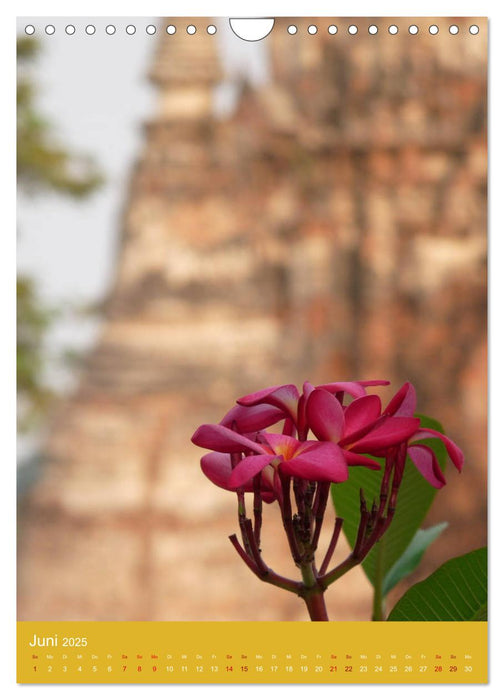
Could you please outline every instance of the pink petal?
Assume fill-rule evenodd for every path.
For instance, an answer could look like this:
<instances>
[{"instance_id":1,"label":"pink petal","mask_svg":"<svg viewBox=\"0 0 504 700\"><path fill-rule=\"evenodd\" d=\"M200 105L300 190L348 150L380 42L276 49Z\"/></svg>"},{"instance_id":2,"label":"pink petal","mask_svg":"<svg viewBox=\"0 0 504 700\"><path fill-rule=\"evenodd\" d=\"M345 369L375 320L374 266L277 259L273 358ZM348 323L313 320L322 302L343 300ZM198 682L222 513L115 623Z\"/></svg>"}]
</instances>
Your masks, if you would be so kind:
<instances>
[{"instance_id":1,"label":"pink petal","mask_svg":"<svg viewBox=\"0 0 504 700\"><path fill-rule=\"evenodd\" d=\"M365 453L377 450L379 451L406 441L416 432L420 423L419 419L413 418L399 418L389 417L376 428L372 430L363 437L355 442L351 447L352 451ZM348 449L351 446L345 445Z\"/></svg>"},{"instance_id":2,"label":"pink petal","mask_svg":"<svg viewBox=\"0 0 504 700\"><path fill-rule=\"evenodd\" d=\"M333 383L323 384L316 387L318 389L325 390L333 394L340 392L345 392L354 397L361 397L366 395L365 389L360 382L335 382Z\"/></svg>"},{"instance_id":3,"label":"pink petal","mask_svg":"<svg viewBox=\"0 0 504 700\"><path fill-rule=\"evenodd\" d=\"M346 461L349 466L361 466L368 467L375 470L381 470L381 465L377 462L363 455L355 453L342 449L343 455Z\"/></svg>"},{"instance_id":4,"label":"pink petal","mask_svg":"<svg viewBox=\"0 0 504 700\"><path fill-rule=\"evenodd\" d=\"M246 484L257 474L261 472L275 457L274 455L254 455L246 457L238 463L238 464L232 471L228 482L228 486L233 489L240 487Z\"/></svg>"},{"instance_id":5,"label":"pink petal","mask_svg":"<svg viewBox=\"0 0 504 700\"><path fill-rule=\"evenodd\" d=\"M315 388L310 382L306 381L303 384L303 396L307 399L312 392Z\"/></svg>"},{"instance_id":6,"label":"pink petal","mask_svg":"<svg viewBox=\"0 0 504 700\"><path fill-rule=\"evenodd\" d=\"M238 403L245 406L254 405L261 403L263 403L265 398L267 398L272 394L278 390L283 388L283 385L275 385L277 386L268 387L266 388L242 397L236 400Z\"/></svg>"},{"instance_id":7,"label":"pink petal","mask_svg":"<svg viewBox=\"0 0 504 700\"><path fill-rule=\"evenodd\" d=\"M276 407L264 404L259 404L261 405L246 407L238 405L233 407L224 417L219 424L232 428L234 424L237 431L241 433L253 433L273 425L285 417L284 412Z\"/></svg>"},{"instance_id":8,"label":"pink petal","mask_svg":"<svg viewBox=\"0 0 504 700\"><path fill-rule=\"evenodd\" d=\"M227 453L240 452L246 449L261 454L265 454L266 450L259 444L222 425L216 425L206 424L199 427L194 434L191 439L194 444L204 448Z\"/></svg>"},{"instance_id":9,"label":"pink petal","mask_svg":"<svg viewBox=\"0 0 504 700\"><path fill-rule=\"evenodd\" d=\"M281 463L280 468L283 472L292 476L305 479L312 481L327 481L335 483L343 482L348 479L348 467L341 450L337 445L329 442L319 443L315 441L311 441L303 444L309 446L298 453L297 457Z\"/></svg>"},{"instance_id":10,"label":"pink petal","mask_svg":"<svg viewBox=\"0 0 504 700\"><path fill-rule=\"evenodd\" d=\"M272 491L261 490L261 497L264 502L268 504L274 502L277 498L276 494Z\"/></svg>"},{"instance_id":11,"label":"pink petal","mask_svg":"<svg viewBox=\"0 0 504 700\"><path fill-rule=\"evenodd\" d=\"M238 399L237 403L243 406L254 406L263 403L277 407L292 417L295 422L297 415L297 404L299 397L299 393L295 385L283 385L279 386L270 387Z\"/></svg>"},{"instance_id":12,"label":"pink petal","mask_svg":"<svg viewBox=\"0 0 504 700\"><path fill-rule=\"evenodd\" d=\"M367 435L373 430L381 425L387 420L387 416L381 416L370 424L364 425L361 429L357 431L352 433L346 434L340 439L339 444L342 447L344 447L356 444L360 439Z\"/></svg>"},{"instance_id":13,"label":"pink petal","mask_svg":"<svg viewBox=\"0 0 504 700\"><path fill-rule=\"evenodd\" d=\"M294 422L291 418L285 418L282 434L294 437L296 434L296 426Z\"/></svg>"},{"instance_id":14,"label":"pink petal","mask_svg":"<svg viewBox=\"0 0 504 700\"><path fill-rule=\"evenodd\" d=\"M231 491L235 491L236 489L231 488L229 484L229 479L232 473L230 456L227 454L212 452L201 458L201 467L203 472L207 478L219 487ZM277 497L269 484L261 479L261 499L267 503L272 503ZM253 481L250 480L241 487L245 491L252 492L254 489Z\"/></svg>"},{"instance_id":15,"label":"pink petal","mask_svg":"<svg viewBox=\"0 0 504 700\"><path fill-rule=\"evenodd\" d=\"M375 386L386 386L390 385L390 381L386 380L367 380L363 381L359 381L355 383L357 383L364 387Z\"/></svg>"},{"instance_id":16,"label":"pink petal","mask_svg":"<svg viewBox=\"0 0 504 700\"><path fill-rule=\"evenodd\" d=\"M347 393L355 398L358 398L366 395L365 388L369 386L382 386L389 385L391 382L384 380L370 380L366 381L346 382L337 382L320 385L316 388L325 389L334 394L342 391Z\"/></svg>"},{"instance_id":17,"label":"pink petal","mask_svg":"<svg viewBox=\"0 0 504 700\"><path fill-rule=\"evenodd\" d=\"M399 390L388 404L384 411L385 414L401 417L412 417L416 409L416 392L412 384L407 381Z\"/></svg>"},{"instance_id":18,"label":"pink petal","mask_svg":"<svg viewBox=\"0 0 504 700\"><path fill-rule=\"evenodd\" d=\"M447 483L441 470L434 453L428 446L416 445L408 447L408 454L418 470L429 483L436 488L441 488Z\"/></svg>"},{"instance_id":19,"label":"pink petal","mask_svg":"<svg viewBox=\"0 0 504 700\"><path fill-rule=\"evenodd\" d=\"M308 431L306 412L306 404L309 397L315 388L309 381L305 381L303 385L303 392L299 399L298 404L297 427L301 439L305 438Z\"/></svg>"},{"instance_id":20,"label":"pink petal","mask_svg":"<svg viewBox=\"0 0 504 700\"><path fill-rule=\"evenodd\" d=\"M201 468L206 477L216 485L222 488L229 490L228 481L231 474L231 464L230 455L216 452L209 453L201 458Z\"/></svg>"},{"instance_id":21,"label":"pink petal","mask_svg":"<svg viewBox=\"0 0 504 700\"><path fill-rule=\"evenodd\" d=\"M441 439L445 446L452 462L459 472L461 471L464 463L464 456L462 451L453 441L443 434L435 430L426 428L422 428L417 432L415 433L414 438L415 442L422 439L435 438Z\"/></svg>"},{"instance_id":22,"label":"pink petal","mask_svg":"<svg viewBox=\"0 0 504 700\"><path fill-rule=\"evenodd\" d=\"M306 406L306 414L307 422L309 426L318 439L334 442L338 442L343 432L345 423L343 409L339 401L328 391L321 389L315 389L309 396Z\"/></svg>"},{"instance_id":23,"label":"pink petal","mask_svg":"<svg viewBox=\"0 0 504 700\"><path fill-rule=\"evenodd\" d=\"M294 438L286 434L274 434L263 432L265 433L261 433L261 438L267 442L275 454L283 456L286 459L290 459L297 451L301 443Z\"/></svg>"},{"instance_id":24,"label":"pink petal","mask_svg":"<svg viewBox=\"0 0 504 700\"><path fill-rule=\"evenodd\" d=\"M345 435L350 435L362 429L367 425L374 423L379 418L381 411L381 402L379 397L375 395L369 395L354 400L346 409L344 413L345 427Z\"/></svg>"}]
</instances>

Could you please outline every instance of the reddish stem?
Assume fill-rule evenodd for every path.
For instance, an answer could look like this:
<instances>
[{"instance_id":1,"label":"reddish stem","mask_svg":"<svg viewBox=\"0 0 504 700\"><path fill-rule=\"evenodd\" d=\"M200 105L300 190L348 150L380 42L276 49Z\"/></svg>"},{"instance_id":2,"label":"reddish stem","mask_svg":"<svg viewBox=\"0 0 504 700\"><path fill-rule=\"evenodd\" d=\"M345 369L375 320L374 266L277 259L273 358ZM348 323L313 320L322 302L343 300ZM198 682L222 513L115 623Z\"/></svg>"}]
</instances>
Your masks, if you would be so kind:
<instances>
[{"instance_id":1,"label":"reddish stem","mask_svg":"<svg viewBox=\"0 0 504 700\"><path fill-rule=\"evenodd\" d=\"M319 571L319 576L323 576L326 572L331 559L337 544L343 523L343 518L337 517L335 521L334 529L331 538L327 551L322 564Z\"/></svg>"},{"instance_id":2,"label":"reddish stem","mask_svg":"<svg viewBox=\"0 0 504 700\"><path fill-rule=\"evenodd\" d=\"M305 602L312 621L328 621L328 617L324 597L322 592L315 592L304 597Z\"/></svg>"},{"instance_id":3,"label":"reddish stem","mask_svg":"<svg viewBox=\"0 0 504 700\"><path fill-rule=\"evenodd\" d=\"M258 548L260 548L260 544L262 521L262 499L260 491L260 484L261 478L260 474L255 476L253 480L254 492L253 510L254 514L254 537L257 543Z\"/></svg>"},{"instance_id":4,"label":"reddish stem","mask_svg":"<svg viewBox=\"0 0 504 700\"><path fill-rule=\"evenodd\" d=\"M291 479L282 475L281 480L283 498L282 509L282 515L284 527L293 559L296 564L299 564L301 557L293 526L291 502L290 497L290 485Z\"/></svg>"},{"instance_id":5,"label":"reddish stem","mask_svg":"<svg viewBox=\"0 0 504 700\"><path fill-rule=\"evenodd\" d=\"M255 575L262 580L275 586L294 593L297 595L302 595L303 588L302 584L293 580L280 575L268 568L263 571L260 570L252 559L247 554L239 543L237 536L233 533L229 538L234 547L244 562Z\"/></svg>"},{"instance_id":6,"label":"reddish stem","mask_svg":"<svg viewBox=\"0 0 504 700\"><path fill-rule=\"evenodd\" d=\"M320 483L318 486L318 493L317 504L315 512L315 529L311 543L312 551L315 552L317 548L324 517L325 511L327 504L330 487L330 483Z\"/></svg>"}]
</instances>

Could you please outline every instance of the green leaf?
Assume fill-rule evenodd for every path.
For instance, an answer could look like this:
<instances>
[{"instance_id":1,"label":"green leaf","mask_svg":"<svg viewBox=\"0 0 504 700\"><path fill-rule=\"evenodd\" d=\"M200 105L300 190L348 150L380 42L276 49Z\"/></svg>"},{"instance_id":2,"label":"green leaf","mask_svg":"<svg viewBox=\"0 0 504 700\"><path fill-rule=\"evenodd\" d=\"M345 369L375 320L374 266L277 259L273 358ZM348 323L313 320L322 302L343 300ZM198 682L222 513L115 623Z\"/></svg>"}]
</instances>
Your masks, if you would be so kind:
<instances>
[{"instance_id":1,"label":"green leaf","mask_svg":"<svg viewBox=\"0 0 504 700\"><path fill-rule=\"evenodd\" d=\"M471 620L472 621L487 621L488 617L487 615L488 611L488 607L486 602L475 614Z\"/></svg>"},{"instance_id":2,"label":"green leaf","mask_svg":"<svg viewBox=\"0 0 504 700\"><path fill-rule=\"evenodd\" d=\"M446 528L448 523L444 522L427 529L418 529L409 545L392 567L384 578L382 586L382 595L385 596L404 578L413 572L419 565L426 550L438 537Z\"/></svg>"},{"instance_id":3,"label":"green leaf","mask_svg":"<svg viewBox=\"0 0 504 700\"><path fill-rule=\"evenodd\" d=\"M388 617L388 621L481 621L487 619L487 548L485 547L452 559L444 564L426 579L411 587L398 602Z\"/></svg>"},{"instance_id":4,"label":"green leaf","mask_svg":"<svg viewBox=\"0 0 504 700\"><path fill-rule=\"evenodd\" d=\"M419 473L412 461L408 458L398 496L396 510L392 523L378 545L371 550L362 565L367 576L373 585L387 574L406 549L423 521L437 492ZM375 497L378 502L383 470L376 471L361 467L351 467L349 479L341 484L333 484L331 491L335 508L338 516L344 519L343 531L352 548L354 544L360 519L360 510L359 489L362 488L369 505ZM440 439L427 439L420 442L433 448L442 470L446 463L446 451ZM423 415L417 415L421 422L421 426L444 432L439 422Z\"/></svg>"}]
</instances>

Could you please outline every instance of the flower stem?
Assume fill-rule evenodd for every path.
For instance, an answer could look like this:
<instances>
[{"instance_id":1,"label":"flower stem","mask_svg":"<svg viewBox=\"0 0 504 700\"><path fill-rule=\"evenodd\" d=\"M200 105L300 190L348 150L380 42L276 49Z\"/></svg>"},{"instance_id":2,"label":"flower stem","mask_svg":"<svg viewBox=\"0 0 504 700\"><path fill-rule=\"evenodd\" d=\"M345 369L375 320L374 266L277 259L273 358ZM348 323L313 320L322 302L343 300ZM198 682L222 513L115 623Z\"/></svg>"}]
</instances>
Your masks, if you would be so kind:
<instances>
[{"instance_id":1,"label":"flower stem","mask_svg":"<svg viewBox=\"0 0 504 700\"><path fill-rule=\"evenodd\" d=\"M376 545L376 565L374 581L374 591L373 602L372 621L384 621L383 582L383 565L384 541L380 540Z\"/></svg>"},{"instance_id":2,"label":"flower stem","mask_svg":"<svg viewBox=\"0 0 504 700\"><path fill-rule=\"evenodd\" d=\"M328 621L328 617L324 599L323 590L320 586L317 580L317 573L313 563L307 562L300 565L303 582L303 590L300 595L304 600L312 621Z\"/></svg>"},{"instance_id":3,"label":"flower stem","mask_svg":"<svg viewBox=\"0 0 504 700\"><path fill-rule=\"evenodd\" d=\"M292 509L290 495L290 487L291 479L282 475L281 478L281 482L283 498L282 509L282 516L284 528L287 536L291 553L295 563L298 564L301 560L301 556L299 550L298 542L294 531L292 515Z\"/></svg>"},{"instance_id":4,"label":"flower stem","mask_svg":"<svg viewBox=\"0 0 504 700\"><path fill-rule=\"evenodd\" d=\"M312 621L328 621L328 617L323 592L314 592L303 597Z\"/></svg>"},{"instance_id":5,"label":"flower stem","mask_svg":"<svg viewBox=\"0 0 504 700\"><path fill-rule=\"evenodd\" d=\"M262 580L275 586L294 593L297 595L302 595L303 587L302 583L289 579L278 574L272 570L264 566L260 567L244 550L239 543L236 534L228 536L235 549L244 562L255 575Z\"/></svg>"},{"instance_id":6,"label":"flower stem","mask_svg":"<svg viewBox=\"0 0 504 700\"><path fill-rule=\"evenodd\" d=\"M361 563L361 559L352 552L346 559L319 579L319 583L324 589L326 588L340 578L350 570Z\"/></svg>"},{"instance_id":7,"label":"flower stem","mask_svg":"<svg viewBox=\"0 0 504 700\"><path fill-rule=\"evenodd\" d=\"M343 519L337 516L335 523L331 539L325 556L322 564L319 571L319 576L323 576L326 572L332 556L336 547L339 537L340 532L343 524Z\"/></svg>"},{"instance_id":8,"label":"flower stem","mask_svg":"<svg viewBox=\"0 0 504 700\"><path fill-rule=\"evenodd\" d=\"M329 494L330 487L330 483L319 483L316 498L316 508L314 509L315 521L315 528L311 544L312 550L314 553L317 548L327 503Z\"/></svg>"}]
</instances>

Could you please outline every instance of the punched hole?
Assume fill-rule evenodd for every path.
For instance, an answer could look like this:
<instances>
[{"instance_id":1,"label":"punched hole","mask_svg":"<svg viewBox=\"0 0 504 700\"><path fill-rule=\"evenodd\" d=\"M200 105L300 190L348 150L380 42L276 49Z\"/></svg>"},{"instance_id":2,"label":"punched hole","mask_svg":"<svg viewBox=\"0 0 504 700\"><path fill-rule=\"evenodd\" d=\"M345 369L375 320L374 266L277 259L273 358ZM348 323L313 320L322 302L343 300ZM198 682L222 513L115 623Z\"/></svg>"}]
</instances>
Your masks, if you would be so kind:
<instances>
[{"instance_id":1,"label":"punched hole","mask_svg":"<svg viewBox=\"0 0 504 700\"><path fill-rule=\"evenodd\" d=\"M272 31L275 20L272 18L230 18L229 21L230 26L234 34L239 38L245 41L258 41L264 39Z\"/></svg>"}]
</instances>

